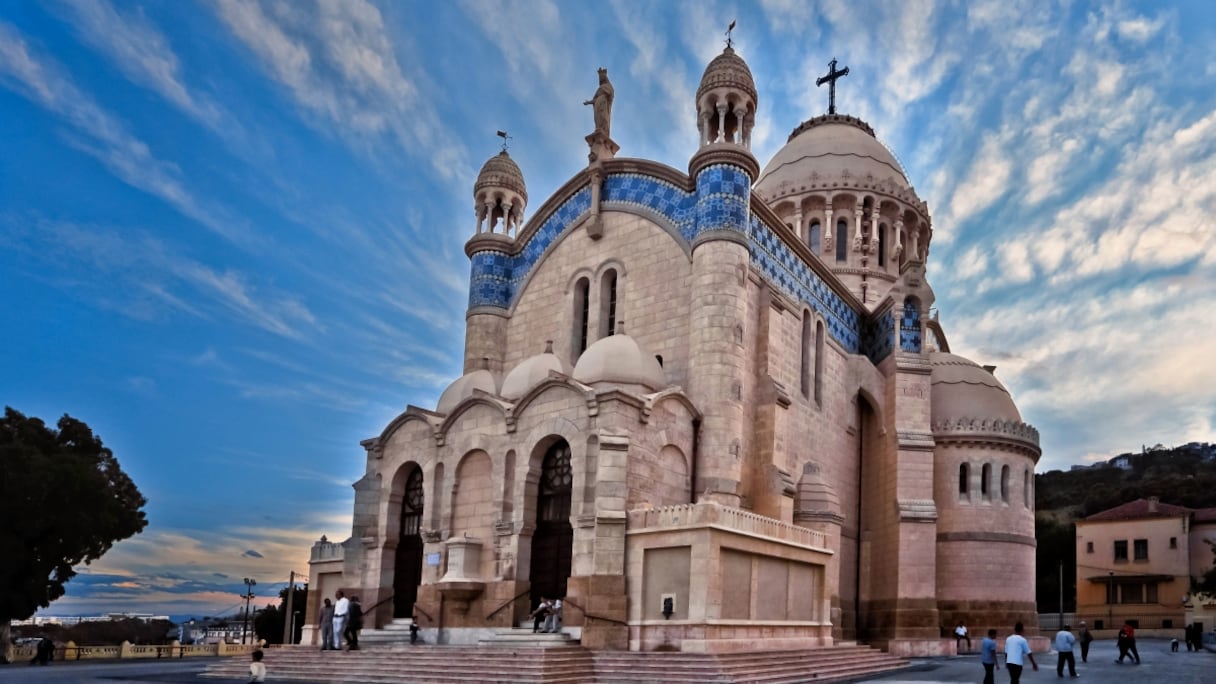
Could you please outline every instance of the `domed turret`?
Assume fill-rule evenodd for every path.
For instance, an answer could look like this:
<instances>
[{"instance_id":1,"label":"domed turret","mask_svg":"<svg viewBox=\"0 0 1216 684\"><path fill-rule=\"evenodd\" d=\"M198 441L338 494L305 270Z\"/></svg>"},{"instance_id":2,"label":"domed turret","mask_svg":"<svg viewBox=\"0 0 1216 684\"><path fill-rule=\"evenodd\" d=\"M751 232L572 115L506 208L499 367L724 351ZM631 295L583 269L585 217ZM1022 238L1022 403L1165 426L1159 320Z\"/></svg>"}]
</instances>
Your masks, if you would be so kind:
<instances>
[{"instance_id":1,"label":"domed turret","mask_svg":"<svg viewBox=\"0 0 1216 684\"><path fill-rule=\"evenodd\" d=\"M475 209L478 220L477 233L487 232L491 233L498 232L513 236L523 224L527 197L526 185L521 170L505 150L487 160L480 171L473 190Z\"/></svg>"},{"instance_id":2,"label":"domed turret","mask_svg":"<svg viewBox=\"0 0 1216 684\"><path fill-rule=\"evenodd\" d=\"M514 367L507 375L502 384L501 396L506 399L514 401L526 394L529 390L548 378L550 373L554 371L569 376L570 372L563 361L553 353L552 341L548 341L544 352L527 358Z\"/></svg>"},{"instance_id":3,"label":"domed turret","mask_svg":"<svg viewBox=\"0 0 1216 684\"><path fill-rule=\"evenodd\" d=\"M635 339L624 334L615 334L602 338L594 343L580 356L573 372L574 379L585 384L607 383L626 385L639 385L651 391L662 389L667 383L663 370L654 356L642 350Z\"/></svg>"},{"instance_id":4,"label":"domed turret","mask_svg":"<svg viewBox=\"0 0 1216 684\"><path fill-rule=\"evenodd\" d=\"M449 385L442 394L437 404L436 412L444 414L448 413L466 399L472 396L475 390L481 390L492 395L497 394L497 379L491 371L483 368L465 374Z\"/></svg>"},{"instance_id":5,"label":"domed turret","mask_svg":"<svg viewBox=\"0 0 1216 684\"><path fill-rule=\"evenodd\" d=\"M758 98L752 74L745 61L728 45L721 54L714 58L706 68L696 95L700 143L702 147L716 143L732 143L750 149L750 137L755 120Z\"/></svg>"},{"instance_id":6,"label":"domed turret","mask_svg":"<svg viewBox=\"0 0 1216 684\"><path fill-rule=\"evenodd\" d=\"M934 424L945 420L970 419L995 420L1021 422L1021 416L1008 391L990 371L963 357L945 352L930 353L931 371L931 419Z\"/></svg>"}]
</instances>

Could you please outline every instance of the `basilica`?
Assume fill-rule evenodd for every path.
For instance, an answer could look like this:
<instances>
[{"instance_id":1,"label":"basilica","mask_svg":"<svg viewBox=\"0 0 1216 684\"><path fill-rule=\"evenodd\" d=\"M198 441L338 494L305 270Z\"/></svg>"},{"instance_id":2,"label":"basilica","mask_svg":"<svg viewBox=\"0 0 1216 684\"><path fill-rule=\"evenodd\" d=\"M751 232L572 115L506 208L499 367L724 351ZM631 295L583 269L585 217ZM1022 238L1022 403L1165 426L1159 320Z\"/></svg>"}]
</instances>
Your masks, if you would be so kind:
<instances>
[{"instance_id":1,"label":"basilica","mask_svg":"<svg viewBox=\"0 0 1216 684\"><path fill-rule=\"evenodd\" d=\"M1022 621L1036 631L1033 469L1040 456L1038 432L1026 423L993 369L951 353L928 279L933 223L901 165L866 122L834 110L794 126L786 144L762 167L750 149L760 98L747 63L728 45L706 68L696 93L698 147L684 169L622 155L611 135L612 85L604 69L593 100L595 131L586 137L590 162L543 202L530 204L524 174L505 149L485 162L471 192L475 213L465 250L471 264L462 374L431 407L411 406L365 442L366 472L356 484L351 538L313 546L309 625L317 625L320 598L340 589L361 596L369 629L411 617L426 641L468 645L525 622L542 597L564 599L563 632L589 649L708 652L804 648L854 640L906 655L954 653L952 627L963 620L974 634Z\"/></svg>"}]
</instances>

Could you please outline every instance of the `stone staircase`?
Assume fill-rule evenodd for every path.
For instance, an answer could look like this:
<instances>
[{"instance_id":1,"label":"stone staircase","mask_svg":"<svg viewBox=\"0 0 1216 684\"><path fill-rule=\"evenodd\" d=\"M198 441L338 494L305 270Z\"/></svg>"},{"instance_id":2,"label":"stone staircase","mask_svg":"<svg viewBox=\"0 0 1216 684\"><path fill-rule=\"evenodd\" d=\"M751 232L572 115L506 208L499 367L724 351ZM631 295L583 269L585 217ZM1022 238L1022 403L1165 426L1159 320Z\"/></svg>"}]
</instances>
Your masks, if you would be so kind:
<instances>
[{"instance_id":1,"label":"stone staircase","mask_svg":"<svg viewBox=\"0 0 1216 684\"><path fill-rule=\"evenodd\" d=\"M533 648L549 648L567 646L578 646L580 641L569 634L564 632L550 633L534 633L530 628L506 628L496 630L492 636L478 640L480 645L490 647Z\"/></svg>"},{"instance_id":2,"label":"stone staircase","mask_svg":"<svg viewBox=\"0 0 1216 684\"><path fill-rule=\"evenodd\" d=\"M409 618L393 620L380 629L362 629L359 633L359 641L361 646L387 646L397 644L409 644L410 630L413 620Z\"/></svg>"},{"instance_id":3,"label":"stone staircase","mask_svg":"<svg viewBox=\"0 0 1216 684\"><path fill-rule=\"evenodd\" d=\"M905 667L909 663L866 646L844 645L808 650L718 654L603 651L592 652L578 646L521 644L517 647L493 640L496 644L476 647L419 645L372 646L357 652L322 651L308 645L268 649L265 655L270 679L352 684L406 683L415 684L505 683L560 684L745 684L792 684L857 681ZM239 678L248 676L248 661L242 657L211 664L203 674L207 677ZM559 637L563 635L532 635L529 629L527 636Z\"/></svg>"}]
</instances>

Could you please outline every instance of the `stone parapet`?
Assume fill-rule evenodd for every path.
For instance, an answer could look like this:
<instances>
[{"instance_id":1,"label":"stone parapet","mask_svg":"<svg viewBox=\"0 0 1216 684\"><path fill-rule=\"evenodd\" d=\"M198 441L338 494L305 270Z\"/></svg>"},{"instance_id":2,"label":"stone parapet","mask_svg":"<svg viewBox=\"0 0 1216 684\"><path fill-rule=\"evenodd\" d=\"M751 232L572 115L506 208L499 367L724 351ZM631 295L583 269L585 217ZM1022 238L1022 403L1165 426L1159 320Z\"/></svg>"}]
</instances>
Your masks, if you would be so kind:
<instances>
[{"instance_id":1,"label":"stone parapet","mask_svg":"<svg viewBox=\"0 0 1216 684\"><path fill-rule=\"evenodd\" d=\"M971 417L947 419L933 422L931 427L935 441L939 443L984 443L1008 446L1026 452L1036 460L1041 453L1038 430L1029 424L1019 421Z\"/></svg>"},{"instance_id":2,"label":"stone parapet","mask_svg":"<svg viewBox=\"0 0 1216 684\"><path fill-rule=\"evenodd\" d=\"M631 535L660 530L667 531L680 528L709 527L778 541L828 552L826 538L822 532L784 523L764 516L710 502L630 511L627 534Z\"/></svg>"}]
</instances>

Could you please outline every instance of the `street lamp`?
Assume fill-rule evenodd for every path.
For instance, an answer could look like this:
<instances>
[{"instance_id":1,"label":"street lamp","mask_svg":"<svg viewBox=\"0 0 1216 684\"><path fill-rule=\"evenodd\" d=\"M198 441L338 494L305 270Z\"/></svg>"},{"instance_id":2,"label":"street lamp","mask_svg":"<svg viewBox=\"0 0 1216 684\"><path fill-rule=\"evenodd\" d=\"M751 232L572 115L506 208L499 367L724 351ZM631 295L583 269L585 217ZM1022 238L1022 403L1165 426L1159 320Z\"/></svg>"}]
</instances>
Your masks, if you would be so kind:
<instances>
[{"instance_id":1,"label":"street lamp","mask_svg":"<svg viewBox=\"0 0 1216 684\"><path fill-rule=\"evenodd\" d=\"M249 618L250 602L253 597L252 587L256 585L256 581L250 578L244 578L244 582L246 586L246 591L243 597L246 601L245 613L242 631L242 645L246 644L246 636Z\"/></svg>"}]
</instances>

